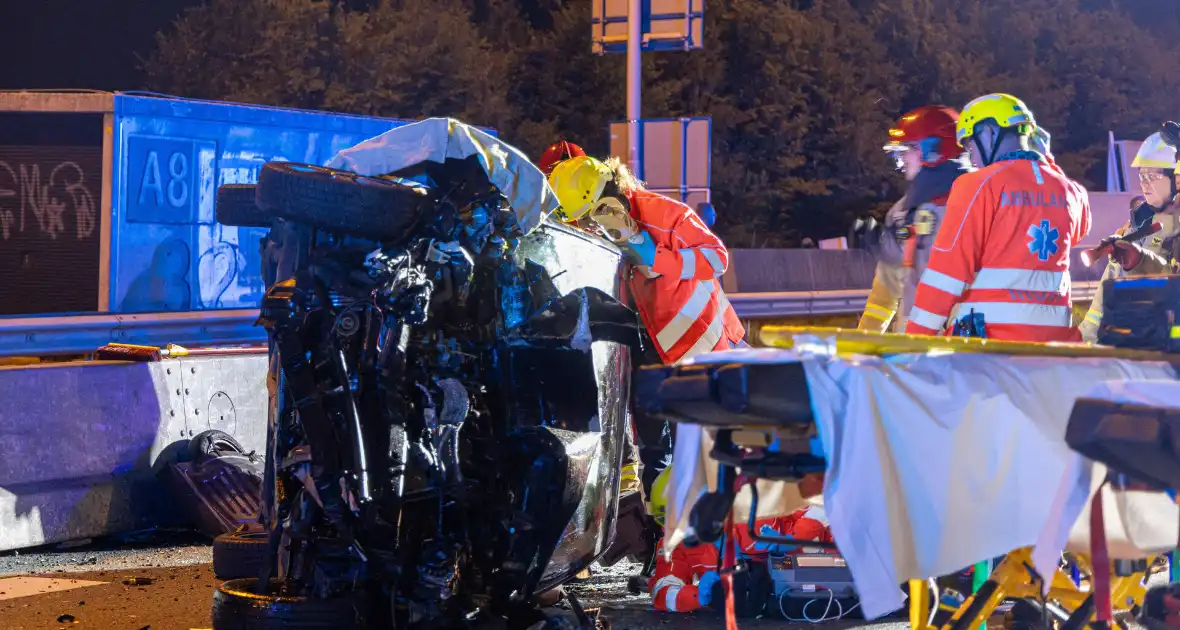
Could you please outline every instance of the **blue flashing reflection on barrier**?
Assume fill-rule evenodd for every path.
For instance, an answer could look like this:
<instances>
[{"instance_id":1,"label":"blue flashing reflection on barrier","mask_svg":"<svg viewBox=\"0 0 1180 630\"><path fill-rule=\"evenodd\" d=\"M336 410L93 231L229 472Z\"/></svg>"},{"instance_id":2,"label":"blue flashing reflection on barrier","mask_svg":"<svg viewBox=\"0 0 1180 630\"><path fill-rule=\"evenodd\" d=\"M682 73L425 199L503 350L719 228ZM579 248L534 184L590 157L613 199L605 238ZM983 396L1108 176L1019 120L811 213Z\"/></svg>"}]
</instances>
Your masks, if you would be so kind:
<instances>
[{"instance_id":1,"label":"blue flashing reflection on barrier","mask_svg":"<svg viewBox=\"0 0 1180 630\"><path fill-rule=\"evenodd\" d=\"M262 166L270 160L322 164L339 151L412 121L178 98L142 93L122 93L115 95L111 185L110 300L112 313L169 312L257 307L263 294L259 244L267 229L222 226L215 221L214 203L218 185L255 183Z\"/></svg>"}]
</instances>

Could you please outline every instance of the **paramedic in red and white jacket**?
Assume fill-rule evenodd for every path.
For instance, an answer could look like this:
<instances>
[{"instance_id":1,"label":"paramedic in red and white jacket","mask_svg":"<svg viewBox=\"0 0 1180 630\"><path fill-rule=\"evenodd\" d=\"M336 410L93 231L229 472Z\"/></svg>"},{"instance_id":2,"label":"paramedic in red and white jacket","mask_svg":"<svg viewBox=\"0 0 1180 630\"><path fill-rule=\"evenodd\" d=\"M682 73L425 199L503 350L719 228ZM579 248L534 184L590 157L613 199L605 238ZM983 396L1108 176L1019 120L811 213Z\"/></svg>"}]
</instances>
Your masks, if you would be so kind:
<instances>
[{"instance_id":1,"label":"paramedic in red and white jacket","mask_svg":"<svg viewBox=\"0 0 1180 630\"><path fill-rule=\"evenodd\" d=\"M1070 252L1090 230L1090 212L1087 192L1034 149L1036 124L1031 113L1021 100L1007 94L992 94L973 101L961 113L955 133L979 170L959 177L951 189L943 221L917 290L906 332L912 334L938 334L954 325L947 320L968 316L972 311L983 316L987 338L1023 341L1080 341L1080 335L1072 323Z\"/></svg>"}]
</instances>

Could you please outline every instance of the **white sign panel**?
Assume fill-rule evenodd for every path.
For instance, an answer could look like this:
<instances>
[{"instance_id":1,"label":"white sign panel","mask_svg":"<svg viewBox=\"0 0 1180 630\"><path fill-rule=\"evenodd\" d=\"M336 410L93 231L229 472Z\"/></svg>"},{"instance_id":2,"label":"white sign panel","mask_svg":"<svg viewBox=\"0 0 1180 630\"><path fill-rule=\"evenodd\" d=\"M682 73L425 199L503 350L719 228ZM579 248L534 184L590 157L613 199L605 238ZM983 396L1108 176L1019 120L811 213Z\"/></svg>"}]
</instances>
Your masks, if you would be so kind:
<instances>
[{"instance_id":1,"label":"white sign panel","mask_svg":"<svg viewBox=\"0 0 1180 630\"><path fill-rule=\"evenodd\" d=\"M704 0L642 0L642 39L641 48L642 52L700 49L703 41L703 10ZM592 0L592 33L593 52L597 54L614 53L625 53L627 40L628 0Z\"/></svg>"}]
</instances>

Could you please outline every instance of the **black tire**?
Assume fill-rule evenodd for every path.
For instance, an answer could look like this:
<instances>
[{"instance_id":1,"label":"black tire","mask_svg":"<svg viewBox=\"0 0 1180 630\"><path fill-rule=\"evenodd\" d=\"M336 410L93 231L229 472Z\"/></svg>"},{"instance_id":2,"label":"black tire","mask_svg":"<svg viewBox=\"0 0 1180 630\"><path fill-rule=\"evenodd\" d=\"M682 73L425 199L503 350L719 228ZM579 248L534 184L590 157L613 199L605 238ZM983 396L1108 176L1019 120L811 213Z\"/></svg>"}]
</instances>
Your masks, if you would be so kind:
<instances>
[{"instance_id":1,"label":"black tire","mask_svg":"<svg viewBox=\"0 0 1180 630\"><path fill-rule=\"evenodd\" d=\"M199 461L214 456L218 453L235 452L245 454L245 449L234 437L220 430L207 430L190 439L187 451L188 461Z\"/></svg>"},{"instance_id":2,"label":"black tire","mask_svg":"<svg viewBox=\"0 0 1180 630\"><path fill-rule=\"evenodd\" d=\"M257 198L259 206L273 215L324 230L375 240L397 241L409 235L426 210L433 205L434 200L428 188L306 164L286 163L266 163L260 172Z\"/></svg>"},{"instance_id":3,"label":"black tire","mask_svg":"<svg viewBox=\"0 0 1180 630\"><path fill-rule=\"evenodd\" d=\"M265 564L269 561L269 535L264 532L233 532L220 535L214 539L212 552L214 574L218 579L229 580L244 578L257 578Z\"/></svg>"},{"instance_id":4,"label":"black tire","mask_svg":"<svg viewBox=\"0 0 1180 630\"><path fill-rule=\"evenodd\" d=\"M256 199L256 185L226 184L218 188L215 205L215 216L218 223L228 226L269 228L272 224L272 215L258 206Z\"/></svg>"},{"instance_id":5,"label":"black tire","mask_svg":"<svg viewBox=\"0 0 1180 630\"><path fill-rule=\"evenodd\" d=\"M259 595L254 591L257 578L232 580L221 584L214 593L212 608L212 626L216 630L348 630L361 627L356 610L351 600L342 598L332 599L316 599L299 596L278 595L282 580L271 580L266 594Z\"/></svg>"}]
</instances>

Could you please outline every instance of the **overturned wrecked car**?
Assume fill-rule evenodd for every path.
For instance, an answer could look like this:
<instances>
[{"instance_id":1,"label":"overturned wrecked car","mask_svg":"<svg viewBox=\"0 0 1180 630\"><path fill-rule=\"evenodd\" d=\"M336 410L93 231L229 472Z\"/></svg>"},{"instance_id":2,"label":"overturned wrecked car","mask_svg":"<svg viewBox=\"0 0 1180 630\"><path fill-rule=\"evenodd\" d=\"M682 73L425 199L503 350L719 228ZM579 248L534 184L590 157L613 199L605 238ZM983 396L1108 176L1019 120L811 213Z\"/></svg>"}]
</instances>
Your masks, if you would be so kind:
<instances>
[{"instance_id":1,"label":"overturned wrecked car","mask_svg":"<svg viewBox=\"0 0 1180 630\"><path fill-rule=\"evenodd\" d=\"M263 244L268 286L259 321L270 336L272 396L261 515L272 560L257 578L228 581L214 595L215 628L390 628L526 627L552 625L535 607L536 596L571 579L606 551L613 533L629 392L630 350L640 323L620 299L625 265L613 245L546 219L557 205L539 170L513 148L473 127L448 119L431 119L394 130L340 153L327 167L288 163L266 163L256 186L222 186L216 216L225 225L271 227Z\"/></svg>"}]
</instances>

